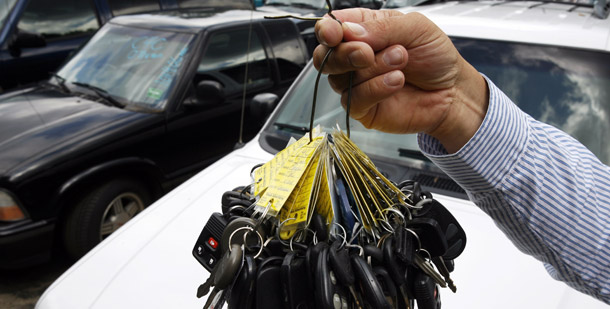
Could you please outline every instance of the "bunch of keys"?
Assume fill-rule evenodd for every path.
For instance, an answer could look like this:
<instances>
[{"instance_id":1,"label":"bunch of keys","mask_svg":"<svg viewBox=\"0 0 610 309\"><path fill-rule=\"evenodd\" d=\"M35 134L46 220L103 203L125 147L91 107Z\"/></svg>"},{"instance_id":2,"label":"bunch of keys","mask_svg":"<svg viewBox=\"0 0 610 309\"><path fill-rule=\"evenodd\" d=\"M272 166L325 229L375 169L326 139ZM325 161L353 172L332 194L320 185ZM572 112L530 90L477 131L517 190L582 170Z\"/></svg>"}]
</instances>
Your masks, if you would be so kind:
<instances>
[{"instance_id":1,"label":"bunch of keys","mask_svg":"<svg viewBox=\"0 0 610 309\"><path fill-rule=\"evenodd\" d=\"M307 226L292 233L288 240L282 237L284 227L289 220L280 221L275 217L256 211L257 198L253 193L252 185L236 188L223 194L221 212L215 213L209 218L193 249L193 255L211 275L197 290L197 297L208 296L204 308L219 308L226 304L228 308L431 308L440 308L440 289L445 287L457 292L450 274L454 267L454 261L465 248L466 234L451 213L428 193L422 191L417 183L409 181L396 185L410 203L419 204L418 208L399 206L385 208L385 219L379 219L381 228L375 233L367 232L355 210L352 214L355 223L351 226L344 225L341 214L335 214L330 222L320 213L316 212ZM345 190L346 201L352 199Z\"/></svg>"}]
</instances>

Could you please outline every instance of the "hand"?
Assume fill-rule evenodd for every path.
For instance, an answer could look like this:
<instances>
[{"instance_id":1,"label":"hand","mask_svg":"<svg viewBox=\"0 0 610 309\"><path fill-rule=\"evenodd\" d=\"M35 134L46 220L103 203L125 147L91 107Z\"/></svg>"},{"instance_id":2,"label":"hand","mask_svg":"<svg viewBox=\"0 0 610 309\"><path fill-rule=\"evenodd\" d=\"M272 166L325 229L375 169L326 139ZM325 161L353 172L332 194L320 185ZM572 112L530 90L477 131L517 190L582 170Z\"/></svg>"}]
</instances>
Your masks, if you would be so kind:
<instances>
[{"instance_id":1,"label":"hand","mask_svg":"<svg viewBox=\"0 0 610 309\"><path fill-rule=\"evenodd\" d=\"M488 97L485 80L473 67L462 58L450 40L435 24L419 13L403 14L399 12L386 10L350 9L332 12L343 24L328 17L316 23L316 34L321 44L314 52L314 64L318 70L330 46L335 48L322 71L328 73L331 87L342 95L342 105L347 103L348 72L355 71L350 112L351 117L361 122L366 127L392 133L406 133L425 132L437 138L449 152L457 151L472 137L482 122L486 112Z\"/></svg>"}]
</instances>

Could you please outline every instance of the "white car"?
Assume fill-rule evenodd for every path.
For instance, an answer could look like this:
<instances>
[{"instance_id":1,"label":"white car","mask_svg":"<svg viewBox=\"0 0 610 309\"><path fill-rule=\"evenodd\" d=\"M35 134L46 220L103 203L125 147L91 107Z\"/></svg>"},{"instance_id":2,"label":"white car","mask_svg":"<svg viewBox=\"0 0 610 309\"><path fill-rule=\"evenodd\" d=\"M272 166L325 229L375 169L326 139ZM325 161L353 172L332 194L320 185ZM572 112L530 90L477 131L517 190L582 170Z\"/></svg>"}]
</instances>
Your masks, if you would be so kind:
<instances>
[{"instance_id":1,"label":"white car","mask_svg":"<svg viewBox=\"0 0 610 309\"><path fill-rule=\"evenodd\" d=\"M257 138L213 164L156 202L105 240L69 269L49 287L39 300L36 308L201 308L206 301L195 297L197 287L210 275L193 257L191 252L201 230L212 213L220 211L221 197L224 192L251 182L250 172L255 165L266 162L286 144L289 138L302 136L308 125L316 70L309 64L280 103ZM593 6L539 2L447 2L440 4L409 8L404 11L420 11L433 20L453 38L457 47L468 61L493 80L523 109L535 117L558 127L578 138L606 164L610 163L610 149L603 136L609 131L610 83L610 19L593 16ZM367 130L352 120L351 132L353 141L374 160L380 170L394 181L414 179L422 183L458 220L468 236L467 248L455 261L455 270L451 276L457 287L457 294L441 288L442 307L471 309L480 308L607 308L606 304L572 289L565 284L552 279L540 262L518 251L487 215L469 201L461 190L418 152L415 136L393 135ZM344 125L345 115L336 95L322 79L315 122L328 131L338 123Z\"/></svg>"}]
</instances>

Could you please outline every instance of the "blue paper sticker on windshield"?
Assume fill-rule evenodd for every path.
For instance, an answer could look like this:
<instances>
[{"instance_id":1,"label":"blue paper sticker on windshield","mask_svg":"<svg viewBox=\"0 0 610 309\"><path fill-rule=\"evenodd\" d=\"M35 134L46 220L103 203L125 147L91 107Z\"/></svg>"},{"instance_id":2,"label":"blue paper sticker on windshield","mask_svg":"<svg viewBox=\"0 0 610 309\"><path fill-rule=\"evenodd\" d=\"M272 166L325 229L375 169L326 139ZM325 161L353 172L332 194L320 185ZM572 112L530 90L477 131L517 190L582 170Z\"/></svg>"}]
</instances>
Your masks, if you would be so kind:
<instances>
[{"instance_id":1,"label":"blue paper sticker on windshield","mask_svg":"<svg viewBox=\"0 0 610 309\"><path fill-rule=\"evenodd\" d=\"M153 59L158 59L163 58L162 50L165 48L167 40L164 38L156 36L143 36L138 38L133 39L131 45L132 50L128 53L127 58L131 60L132 59L144 60Z\"/></svg>"},{"instance_id":2,"label":"blue paper sticker on windshield","mask_svg":"<svg viewBox=\"0 0 610 309\"><path fill-rule=\"evenodd\" d=\"M159 77L155 80L155 84L157 84L165 88L169 87L181 65L183 61L185 55L188 49L185 46L176 57L170 57L167 62L165 66L161 69L161 73Z\"/></svg>"}]
</instances>

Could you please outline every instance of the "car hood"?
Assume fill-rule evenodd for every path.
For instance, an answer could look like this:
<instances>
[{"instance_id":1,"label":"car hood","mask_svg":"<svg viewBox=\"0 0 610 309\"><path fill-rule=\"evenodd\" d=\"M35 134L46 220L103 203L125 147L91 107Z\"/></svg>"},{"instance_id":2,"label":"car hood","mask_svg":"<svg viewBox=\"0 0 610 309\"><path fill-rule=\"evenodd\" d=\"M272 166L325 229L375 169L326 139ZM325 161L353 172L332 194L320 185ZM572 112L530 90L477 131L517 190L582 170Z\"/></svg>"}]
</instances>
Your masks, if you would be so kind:
<instances>
[{"instance_id":1,"label":"car hood","mask_svg":"<svg viewBox=\"0 0 610 309\"><path fill-rule=\"evenodd\" d=\"M65 147L67 142L75 143L92 134L105 125L116 121L134 113L129 111L109 106L82 98L64 94L46 88L33 88L22 91L0 96L0 122L2 126L0 133L0 174L4 176L34 159L59 150Z\"/></svg>"},{"instance_id":2,"label":"car hood","mask_svg":"<svg viewBox=\"0 0 610 309\"><path fill-rule=\"evenodd\" d=\"M195 296L197 288L210 275L193 257L191 251L201 230L213 212L220 212L221 197L224 192L238 186L250 183L250 171L254 165L268 161L273 157L261 148L255 139L243 148L233 152L201 172L159 200L104 241L71 267L46 290L37 303L38 309L63 308L200 308L205 302L205 298L199 299ZM457 286L456 295L447 289L441 289L442 304L447 308L546 308L607 308L605 304L571 289L564 284L554 280L546 273L542 264L518 251L493 223L489 217L471 203L465 200L435 195L438 200L450 210L464 228L468 236L468 243L464 252L456 260L456 267L452 277Z\"/></svg>"}]
</instances>

